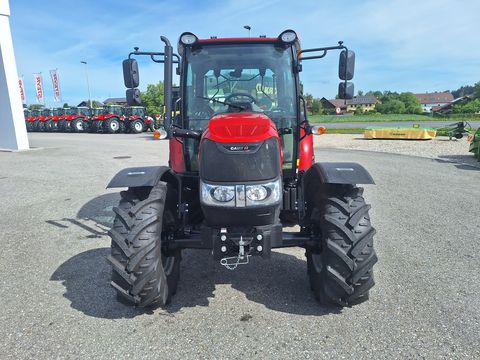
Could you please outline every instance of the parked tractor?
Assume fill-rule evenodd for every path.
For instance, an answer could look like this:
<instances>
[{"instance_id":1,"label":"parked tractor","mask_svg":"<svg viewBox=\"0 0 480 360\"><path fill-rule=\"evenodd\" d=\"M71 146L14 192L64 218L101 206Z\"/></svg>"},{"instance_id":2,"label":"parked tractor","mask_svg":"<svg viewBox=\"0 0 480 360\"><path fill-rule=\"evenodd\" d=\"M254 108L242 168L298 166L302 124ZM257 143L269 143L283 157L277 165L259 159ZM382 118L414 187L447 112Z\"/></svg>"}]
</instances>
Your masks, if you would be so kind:
<instances>
[{"instance_id":1,"label":"parked tractor","mask_svg":"<svg viewBox=\"0 0 480 360\"><path fill-rule=\"evenodd\" d=\"M124 111L126 126L128 132L136 133L140 133L150 129L154 132L154 123L152 118L146 115L146 111L144 107L140 106L128 106L124 107Z\"/></svg>"},{"instance_id":2,"label":"parked tractor","mask_svg":"<svg viewBox=\"0 0 480 360\"><path fill-rule=\"evenodd\" d=\"M98 133L101 132L114 133L121 132L125 132L126 126L124 122L123 107L120 105L105 105L102 112L92 118L92 132Z\"/></svg>"},{"instance_id":3,"label":"parked tractor","mask_svg":"<svg viewBox=\"0 0 480 360\"><path fill-rule=\"evenodd\" d=\"M39 118L41 114L41 110L39 109L34 109L30 111L30 116L29 116L26 118L27 122L27 131L33 132L38 131Z\"/></svg>"},{"instance_id":4,"label":"parked tractor","mask_svg":"<svg viewBox=\"0 0 480 360\"><path fill-rule=\"evenodd\" d=\"M377 260L373 245L374 230L360 184L374 184L372 177L360 164L349 162L314 162L313 135L322 131L308 122L305 100L301 94L299 76L305 62L325 57L331 50L340 50L339 76L342 81L339 86L339 98L352 99L353 92L354 54L340 42L336 46L308 49L302 49L295 31L286 30L277 37L198 39L193 33L184 33L180 36L177 55L166 37L160 37L165 45L163 52L146 52L135 49L123 63L124 77L129 105L140 105L138 65L134 57L145 55L164 65L164 96L166 107L162 138L169 140L170 152L169 166L136 167L124 169L113 177L107 188L124 188L119 205L113 209L115 217L111 231L111 253L108 258L112 267L112 284L120 299L140 307L166 305L175 293L179 279L181 253L183 249L207 249L220 264L231 270L247 265L253 256L271 258L272 249L295 246L305 248L310 286L319 302L327 305L350 306L368 300L370 288L374 285L373 266ZM173 64L180 75L181 96L176 105L181 112L172 119L172 80ZM295 231L283 232L284 227L294 227ZM279 280L285 274L277 274Z\"/></svg>"},{"instance_id":5,"label":"parked tractor","mask_svg":"<svg viewBox=\"0 0 480 360\"><path fill-rule=\"evenodd\" d=\"M36 131L43 132L47 131L46 130L46 128L45 124L47 120L52 114L52 110L50 109L45 108L40 111L40 115L36 118Z\"/></svg>"},{"instance_id":6,"label":"parked tractor","mask_svg":"<svg viewBox=\"0 0 480 360\"><path fill-rule=\"evenodd\" d=\"M60 118L65 112L63 108L54 108L56 109L52 109L52 115L51 115L46 119L45 124L45 131L50 132L55 132L59 130L58 123Z\"/></svg>"},{"instance_id":7,"label":"parked tractor","mask_svg":"<svg viewBox=\"0 0 480 360\"><path fill-rule=\"evenodd\" d=\"M31 114L31 110L23 108L24 114L24 118L27 131L28 132L32 131L31 130L31 122L30 120L32 116Z\"/></svg>"}]
</instances>

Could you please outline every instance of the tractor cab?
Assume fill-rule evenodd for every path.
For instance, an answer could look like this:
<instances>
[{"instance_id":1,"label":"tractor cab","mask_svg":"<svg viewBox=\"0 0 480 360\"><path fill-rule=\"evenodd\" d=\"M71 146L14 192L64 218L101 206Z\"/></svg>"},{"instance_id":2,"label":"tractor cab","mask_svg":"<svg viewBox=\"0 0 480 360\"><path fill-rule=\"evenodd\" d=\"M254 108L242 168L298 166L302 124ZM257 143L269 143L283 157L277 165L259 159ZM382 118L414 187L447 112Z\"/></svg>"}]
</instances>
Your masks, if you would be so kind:
<instances>
[{"instance_id":1,"label":"tractor cab","mask_svg":"<svg viewBox=\"0 0 480 360\"><path fill-rule=\"evenodd\" d=\"M87 107L82 106L78 106L80 107L77 107L77 113L78 115L82 115L85 118L89 118L91 113L91 109Z\"/></svg>"},{"instance_id":2,"label":"tractor cab","mask_svg":"<svg viewBox=\"0 0 480 360\"><path fill-rule=\"evenodd\" d=\"M105 105L104 107L104 111L106 115L110 115L123 116L123 106L119 105Z\"/></svg>"},{"instance_id":3,"label":"tractor cab","mask_svg":"<svg viewBox=\"0 0 480 360\"><path fill-rule=\"evenodd\" d=\"M97 116L101 114L103 114L104 110L103 108L92 108L91 111L91 116L92 118Z\"/></svg>"},{"instance_id":4,"label":"tractor cab","mask_svg":"<svg viewBox=\"0 0 480 360\"><path fill-rule=\"evenodd\" d=\"M179 269L180 251L186 248L208 249L219 263L230 270L249 263L249 257L256 256L270 258L272 249L293 246L305 247L311 287L318 299L324 304L349 305L368 299L368 291L373 284L372 267L376 260L372 245L374 230L370 224L367 205L357 184L373 184L373 179L359 163L314 162L313 134L320 133L320 128L309 124L299 78L304 62L325 57L332 50L340 50L339 69L339 99L350 99L353 93L354 54L341 43L328 47L301 49L297 33L287 29L277 37L200 39L190 32L180 35L176 55L167 37L160 37L165 45L163 52L148 52L135 49L123 63L127 102L132 106L141 106L138 64L133 57L145 55L157 63L164 63L164 93L165 109L164 130L159 138L169 139L170 154L168 166L135 167L122 170L113 178L108 187L127 187L117 210L112 232L112 251L109 259L113 268L112 283L119 296L139 306L165 305L175 292ZM180 77L179 99L173 101L173 66ZM296 231L282 231L285 227L298 226Z\"/></svg>"},{"instance_id":5,"label":"tractor cab","mask_svg":"<svg viewBox=\"0 0 480 360\"><path fill-rule=\"evenodd\" d=\"M124 108L124 115L128 117L143 118L145 117L145 108L140 106L128 106Z\"/></svg>"}]
</instances>

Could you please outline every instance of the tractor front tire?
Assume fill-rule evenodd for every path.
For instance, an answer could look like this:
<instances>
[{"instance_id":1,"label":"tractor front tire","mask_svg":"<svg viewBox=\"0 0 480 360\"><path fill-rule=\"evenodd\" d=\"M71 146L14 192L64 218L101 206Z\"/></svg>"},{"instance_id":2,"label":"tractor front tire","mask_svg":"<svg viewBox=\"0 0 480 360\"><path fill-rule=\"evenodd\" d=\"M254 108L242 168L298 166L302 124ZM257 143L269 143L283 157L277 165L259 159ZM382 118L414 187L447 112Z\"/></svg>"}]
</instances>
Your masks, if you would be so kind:
<instances>
[{"instance_id":1,"label":"tractor front tire","mask_svg":"<svg viewBox=\"0 0 480 360\"><path fill-rule=\"evenodd\" d=\"M144 125L143 121L139 119L136 119L129 122L129 128L132 133L142 133L144 130Z\"/></svg>"},{"instance_id":2,"label":"tractor front tire","mask_svg":"<svg viewBox=\"0 0 480 360\"><path fill-rule=\"evenodd\" d=\"M53 130L53 120L49 119L50 120L46 120L45 123L44 128L45 126L45 131L50 132L54 131Z\"/></svg>"},{"instance_id":3,"label":"tractor front tire","mask_svg":"<svg viewBox=\"0 0 480 360\"><path fill-rule=\"evenodd\" d=\"M120 120L117 118L113 117L106 120L105 119L104 127L106 132L111 134L116 133L118 133L120 129Z\"/></svg>"},{"instance_id":4,"label":"tractor front tire","mask_svg":"<svg viewBox=\"0 0 480 360\"><path fill-rule=\"evenodd\" d=\"M108 258L112 266L112 278L111 285L116 289L118 298L123 302L142 307L164 306L171 300L171 296L175 293L179 279L181 255L179 250L166 254L162 248L162 231L165 225L164 213L167 196L167 185L162 182L153 187L148 195L141 198L134 188L121 192L121 200L118 207L113 209L116 215L112 229L108 232L112 240L111 247L111 254Z\"/></svg>"},{"instance_id":5,"label":"tractor front tire","mask_svg":"<svg viewBox=\"0 0 480 360\"><path fill-rule=\"evenodd\" d=\"M77 118L71 121L71 128L73 132L80 133L85 132L85 121L81 118Z\"/></svg>"},{"instance_id":6,"label":"tractor front tire","mask_svg":"<svg viewBox=\"0 0 480 360\"><path fill-rule=\"evenodd\" d=\"M373 266L378 260L373 247L373 237L376 231L371 225L369 215L370 205L366 204L363 196L363 189L350 185L327 184L318 189L312 214L313 231L317 236L317 246L307 248L306 255L310 285L317 299L325 305L353 306L369 299L369 291L374 285Z\"/></svg>"}]
</instances>

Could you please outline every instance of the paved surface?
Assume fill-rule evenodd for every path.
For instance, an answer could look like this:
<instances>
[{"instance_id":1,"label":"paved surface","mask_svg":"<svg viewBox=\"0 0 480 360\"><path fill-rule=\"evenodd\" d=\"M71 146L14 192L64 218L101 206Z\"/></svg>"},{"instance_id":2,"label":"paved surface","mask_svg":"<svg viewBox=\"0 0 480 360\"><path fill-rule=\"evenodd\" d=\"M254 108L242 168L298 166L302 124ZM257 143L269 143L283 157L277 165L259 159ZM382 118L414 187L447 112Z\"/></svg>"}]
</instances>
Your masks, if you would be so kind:
<instances>
[{"instance_id":1,"label":"paved surface","mask_svg":"<svg viewBox=\"0 0 480 360\"><path fill-rule=\"evenodd\" d=\"M342 310L318 306L309 289L303 250L294 248L275 252L270 262L255 258L250 265L233 272L215 266L207 251L186 251L182 265L182 277L177 294L168 308L147 313L126 307L116 302L114 292L109 286L109 268L105 260L110 245L105 232L111 221L111 207L119 199L115 192L104 190L104 186L117 170L130 165L165 163L168 143L153 141L143 135L30 134L31 144L44 149L19 153L0 153L0 191L3 200L0 215L1 272L0 303L0 343L2 359L103 358L199 359L203 358L368 359L377 358L478 359L480 355L480 276L479 269L480 243L478 209L480 170L411 156L322 148L316 159L359 161L370 170L378 184L367 188L365 194L372 207L372 220L377 229L376 248L380 260L375 269L377 285L372 289L370 302Z\"/></svg>"},{"instance_id":2,"label":"paved surface","mask_svg":"<svg viewBox=\"0 0 480 360\"><path fill-rule=\"evenodd\" d=\"M411 127L415 124L420 124L421 127L442 128L455 122L453 121L446 121L448 122L440 121L423 121L419 122L411 121L406 121L402 122L341 122L331 123L329 122L324 124L327 128L364 128L370 126L391 127L395 127L399 126L404 127ZM480 128L480 121L469 121L469 122L473 128Z\"/></svg>"}]
</instances>

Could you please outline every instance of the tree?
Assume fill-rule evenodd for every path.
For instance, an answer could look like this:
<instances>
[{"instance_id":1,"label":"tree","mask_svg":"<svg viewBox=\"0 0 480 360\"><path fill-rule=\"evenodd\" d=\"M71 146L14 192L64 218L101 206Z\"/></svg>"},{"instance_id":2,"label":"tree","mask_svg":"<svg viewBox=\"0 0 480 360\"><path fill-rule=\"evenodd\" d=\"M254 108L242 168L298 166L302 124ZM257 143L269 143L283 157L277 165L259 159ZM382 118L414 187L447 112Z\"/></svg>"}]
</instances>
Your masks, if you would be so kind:
<instances>
[{"instance_id":1,"label":"tree","mask_svg":"<svg viewBox=\"0 0 480 360\"><path fill-rule=\"evenodd\" d=\"M476 83L475 82L474 89L474 95L476 99L480 99L480 81Z\"/></svg>"},{"instance_id":2,"label":"tree","mask_svg":"<svg viewBox=\"0 0 480 360\"><path fill-rule=\"evenodd\" d=\"M360 90L359 90L357 94L357 96L364 96L364 92Z\"/></svg>"},{"instance_id":3,"label":"tree","mask_svg":"<svg viewBox=\"0 0 480 360\"><path fill-rule=\"evenodd\" d=\"M314 99L312 102L312 109L311 107L312 114L322 114L323 110L321 101L319 100L321 99Z\"/></svg>"},{"instance_id":4,"label":"tree","mask_svg":"<svg viewBox=\"0 0 480 360\"><path fill-rule=\"evenodd\" d=\"M40 104L32 104L28 106L28 108L29 110L42 109L44 108L44 105Z\"/></svg>"},{"instance_id":5,"label":"tree","mask_svg":"<svg viewBox=\"0 0 480 360\"><path fill-rule=\"evenodd\" d=\"M398 99L404 103L405 107L405 113L410 114L421 114L422 112L422 108L420 103L418 99L413 93L409 92L404 92L399 95Z\"/></svg>"},{"instance_id":6,"label":"tree","mask_svg":"<svg viewBox=\"0 0 480 360\"><path fill-rule=\"evenodd\" d=\"M377 105L376 108L377 111L384 114L401 114L405 113L406 107L405 109L405 104L401 101L396 99L392 99Z\"/></svg>"},{"instance_id":7,"label":"tree","mask_svg":"<svg viewBox=\"0 0 480 360\"><path fill-rule=\"evenodd\" d=\"M69 108L70 107L68 103L64 103L63 106L63 108Z\"/></svg>"},{"instance_id":8,"label":"tree","mask_svg":"<svg viewBox=\"0 0 480 360\"><path fill-rule=\"evenodd\" d=\"M478 98L463 104L457 104L452 107L452 112L458 114L471 114L480 112L480 98Z\"/></svg>"},{"instance_id":9,"label":"tree","mask_svg":"<svg viewBox=\"0 0 480 360\"><path fill-rule=\"evenodd\" d=\"M155 116L154 115L163 113L164 97L164 84L162 80L157 84L151 84L147 85L147 90L141 93L141 99L143 106L146 106L147 114Z\"/></svg>"}]
</instances>

